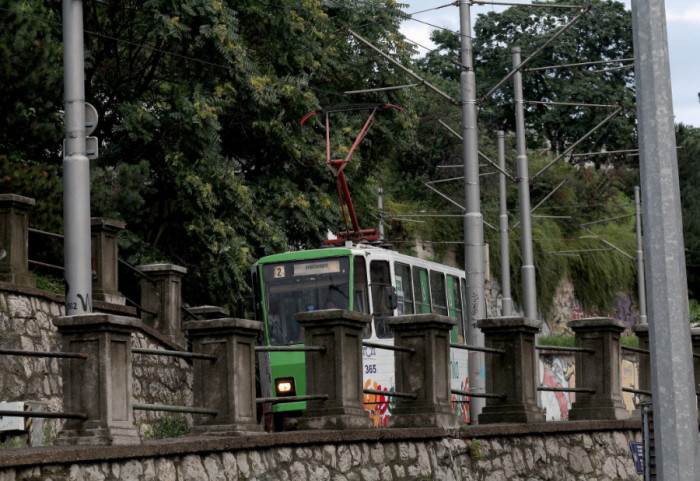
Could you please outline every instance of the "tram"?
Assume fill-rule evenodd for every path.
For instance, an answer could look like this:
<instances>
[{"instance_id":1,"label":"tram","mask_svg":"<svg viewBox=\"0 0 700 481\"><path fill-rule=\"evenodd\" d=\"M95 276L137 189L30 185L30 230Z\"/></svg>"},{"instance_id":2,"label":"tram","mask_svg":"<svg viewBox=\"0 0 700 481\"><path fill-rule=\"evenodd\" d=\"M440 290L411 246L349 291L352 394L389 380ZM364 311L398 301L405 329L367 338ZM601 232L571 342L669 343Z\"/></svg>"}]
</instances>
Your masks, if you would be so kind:
<instances>
[{"instance_id":1,"label":"tram","mask_svg":"<svg viewBox=\"0 0 700 481\"><path fill-rule=\"evenodd\" d=\"M400 107L389 104L354 104L336 106L312 111L301 119L300 126L317 115L325 117L326 165L335 179L346 230L337 234L336 239L325 241L326 248L284 253L261 258L252 268L257 319L264 322L263 338L260 344L271 346L295 346L304 344L303 328L293 319L296 313L321 309L341 309L370 314L373 320L363 333L363 338L377 344L393 345L393 334L386 321L393 315L434 313L457 318L458 322L452 333L452 342L464 343L465 274L462 270L408 256L379 247L383 242L376 229L364 230L360 228L343 170L367 133L378 112L405 112ZM268 397L301 396L306 395L305 356L303 352L270 352L258 353L261 396ZM362 353L363 388L390 393L395 390L394 351L365 346ZM330 116L341 112L354 113L368 110L370 115L343 159L333 159L331 155ZM306 406L305 401L263 405L263 415L267 429L281 430L285 428L285 420L299 416ZM385 426L393 405L393 396L364 394L364 406L376 426ZM451 388L463 391L468 390L467 351L452 349L451 354ZM465 399L453 397L453 404L463 422L469 422L468 405Z\"/></svg>"},{"instance_id":2,"label":"tram","mask_svg":"<svg viewBox=\"0 0 700 481\"><path fill-rule=\"evenodd\" d=\"M304 331L294 319L295 313L314 310L338 308L372 315L372 320L363 333L363 338L374 343L393 345L393 334L386 321L392 316L407 314L433 313L455 317L459 321L452 331L451 342L464 343L465 317L462 310L466 304L464 271L370 245L349 243L345 246L285 253L262 258L252 267L253 281L256 298L256 317L264 323L262 344L272 346L295 346L304 344ZM260 352L259 357L261 395L265 397L302 396L306 394L304 352ZM370 347L363 347L363 388L392 392L395 386L394 351ZM285 428L285 419L298 417L306 406L305 401L264 405L263 414L268 429L281 430ZM376 426L385 426L393 407L393 397L365 393L365 408ZM451 349L451 388L464 391L468 389L467 351ZM453 407L463 422L469 422L468 404L464 398L453 395Z\"/></svg>"}]
</instances>

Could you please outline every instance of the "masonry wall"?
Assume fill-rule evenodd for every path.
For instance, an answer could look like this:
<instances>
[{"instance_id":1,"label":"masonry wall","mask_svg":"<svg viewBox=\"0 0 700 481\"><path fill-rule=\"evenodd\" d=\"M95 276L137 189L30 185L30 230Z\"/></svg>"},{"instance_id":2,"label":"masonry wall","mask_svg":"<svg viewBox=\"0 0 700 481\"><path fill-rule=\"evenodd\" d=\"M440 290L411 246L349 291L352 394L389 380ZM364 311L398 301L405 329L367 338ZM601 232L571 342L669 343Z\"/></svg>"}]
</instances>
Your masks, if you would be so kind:
<instances>
[{"instance_id":1,"label":"masonry wall","mask_svg":"<svg viewBox=\"0 0 700 481\"><path fill-rule=\"evenodd\" d=\"M366 431L283 433L234 438L157 441L134 447L68 448L40 448L46 452L32 453L15 450L7 457L0 457L0 481L26 481L42 479L57 481L157 480L161 481L208 480L346 480L385 481L411 479L468 480L600 480L639 480L629 446L629 441L640 440L639 423L615 421L604 423L550 423L530 426L525 430L512 426L466 428L451 432L437 429L374 429Z\"/></svg>"},{"instance_id":2,"label":"masonry wall","mask_svg":"<svg viewBox=\"0 0 700 481\"><path fill-rule=\"evenodd\" d=\"M21 288L0 282L0 348L39 351L61 351L56 328L52 321L53 317L64 315L64 297L33 288ZM61 366L62 360L54 358L40 358L0 355L0 401L38 401L46 403L46 411L63 411ZM181 358L135 354L133 358L133 390L135 403L152 404L192 404L192 365ZM144 325L132 338L132 347L151 349L183 349ZM142 437L153 436L155 420L164 418L165 414L151 411L135 411L136 424ZM96 302L94 308L122 315L135 315L135 311L128 307ZM45 420L45 438L40 442L51 443L62 424L62 420ZM191 416L181 416L186 424L191 425Z\"/></svg>"}]
</instances>

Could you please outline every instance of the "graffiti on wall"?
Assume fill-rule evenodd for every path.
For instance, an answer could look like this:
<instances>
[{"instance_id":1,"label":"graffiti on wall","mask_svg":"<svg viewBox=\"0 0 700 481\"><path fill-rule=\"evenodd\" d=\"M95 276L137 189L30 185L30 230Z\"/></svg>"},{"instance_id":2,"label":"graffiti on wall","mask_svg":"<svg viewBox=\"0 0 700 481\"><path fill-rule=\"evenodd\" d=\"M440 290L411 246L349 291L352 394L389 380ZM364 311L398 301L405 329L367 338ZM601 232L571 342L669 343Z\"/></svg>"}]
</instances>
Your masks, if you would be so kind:
<instances>
[{"instance_id":1,"label":"graffiti on wall","mask_svg":"<svg viewBox=\"0 0 700 481\"><path fill-rule=\"evenodd\" d=\"M363 394L364 408L368 413L369 416L373 421L375 427L381 427L386 426L389 418L394 407L394 398L380 394L367 394ZM364 389L371 389L390 393L395 390L384 388L379 384L368 378L364 384Z\"/></svg>"},{"instance_id":2,"label":"graffiti on wall","mask_svg":"<svg viewBox=\"0 0 700 481\"><path fill-rule=\"evenodd\" d=\"M544 386L570 388L575 386L575 369L573 356L561 356L544 354L540 356L539 369L539 384ZM540 392L540 400L547 420L567 420L571 404L575 399L573 393L557 392Z\"/></svg>"},{"instance_id":3,"label":"graffiti on wall","mask_svg":"<svg viewBox=\"0 0 700 481\"><path fill-rule=\"evenodd\" d=\"M539 358L539 384L545 386L571 388L576 387L575 380L575 361L573 355L549 354L542 353ZM555 392L539 392L540 404L544 410L547 420L567 420L572 404L575 400L575 393ZM621 362L621 387L638 389L638 379L639 367L635 357L624 357ZM622 397L625 407L629 411L633 411L640 401L638 395L626 392L622 392Z\"/></svg>"}]
</instances>

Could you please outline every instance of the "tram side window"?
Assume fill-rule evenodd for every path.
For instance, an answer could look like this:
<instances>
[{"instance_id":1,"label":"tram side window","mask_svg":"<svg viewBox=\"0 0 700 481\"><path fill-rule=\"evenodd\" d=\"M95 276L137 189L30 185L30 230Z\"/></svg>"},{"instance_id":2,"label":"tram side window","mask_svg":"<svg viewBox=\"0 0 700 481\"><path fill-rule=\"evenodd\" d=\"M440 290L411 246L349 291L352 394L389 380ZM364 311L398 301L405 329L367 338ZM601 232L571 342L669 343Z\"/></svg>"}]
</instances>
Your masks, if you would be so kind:
<instances>
[{"instance_id":1,"label":"tram side window","mask_svg":"<svg viewBox=\"0 0 700 481\"><path fill-rule=\"evenodd\" d=\"M411 271L408 265L399 263L395 263L395 278L398 301L398 311L399 315L406 314L414 314L413 295L413 290L411 280Z\"/></svg>"},{"instance_id":2,"label":"tram side window","mask_svg":"<svg viewBox=\"0 0 700 481\"><path fill-rule=\"evenodd\" d=\"M458 321L455 332L453 330L453 342L464 343L463 316L462 303L462 299L460 291L460 279L454 276L448 275L446 280L447 286L448 315L457 319Z\"/></svg>"},{"instance_id":3,"label":"tram side window","mask_svg":"<svg viewBox=\"0 0 700 481\"><path fill-rule=\"evenodd\" d=\"M422 268L414 267L413 270L413 286L416 309L416 314L431 314L429 284L427 270Z\"/></svg>"},{"instance_id":4,"label":"tram side window","mask_svg":"<svg viewBox=\"0 0 700 481\"><path fill-rule=\"evenodd\" d=\"M353 311L369 314L367 274L365 258L356 255L353 262ZM371 337L371 325L367 324L363 329L362 335L365 340Z\"/></svg>"},{"instance_id":5,"label":"tram side window","mask_svg":"<svg viewBox=\"0 0 700 481\"><path fill-rule=\"evenodd\" d=\"M434 271L430 271L430 280L433 310L436 314L445 315L448 313L446 296L445 285L445 279L444 274Z\"/></svg>"},{"instance_id":6,"label":"tram side window","mask_svg":"<svg viewBox=\"0 0 700 481\"><path fill-rule=\"evenodd\" d=\"M375 331L378 338L389 338L393 336L392 331L386 323L384 317L393 315L392 302L391 303L392 289L390 276L389 263L386 261L372 261L370 264L370 277L373 307L374 321Z\"/></svg>"}]
</instances>

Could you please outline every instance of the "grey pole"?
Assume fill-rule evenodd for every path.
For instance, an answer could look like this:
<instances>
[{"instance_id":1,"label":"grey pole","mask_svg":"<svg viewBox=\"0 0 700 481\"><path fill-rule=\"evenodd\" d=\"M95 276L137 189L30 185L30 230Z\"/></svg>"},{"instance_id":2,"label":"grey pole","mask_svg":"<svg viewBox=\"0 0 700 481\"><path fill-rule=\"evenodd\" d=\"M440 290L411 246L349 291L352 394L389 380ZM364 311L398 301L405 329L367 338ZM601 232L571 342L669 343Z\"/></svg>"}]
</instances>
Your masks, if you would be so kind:
<instances>
[{"instance_id":1,"label":"grey pole","mask_svg":"<svg viewBox=\"0 0 700 481\"><path fill-rule=\"evenodd\" d=\"M498 163L502 172L499 175L499 187L500 209L499 223L500 239L501 267L501 279L502 303L501 316L512 316L512 306L510 276L509 239L509 231L507 209L506 185L505 164L505 133L502 131L497 131L498 155Z\"/></svg>"},{"instance_id":2,"label":"grey pole","mask_svg":"<svg viewBox=\"0 0 700 481\"><path fill-rule=\"evenodd\" d=\"M512 55L513 67L516 72L513 76L516 123L517 161L517 173L519 185L519 204L521 239L521 252L522 262L521 271L523 290L523 297L522 301L524 317L531 319L537 319L536 283L532 239L529 181L528 161L526 151L523 97L522 74L519 69L521 62L520 47L513 47L511 51Z\"/></svg>"},{"instance_id":3,"label":"grey pole","mask_svg":"<svg viewBox=\"0 0 700 481\"><path fill-rule=\"evenodd\" d=\"M467 314L467 337L469 345L484 346L484 337L476 322L486 317L483 222L481 211L478 160L478 146L475 77L472 54L470 4L470 0L459 0L461 44L461 62L463 67L460 78L462 103L463 148L465 197L465 209L464 224L466 293L468 305L464 307ZM483 353L469 351L469 382L471 391L485 392L485 377L483 373L485 362ZM470 417L473 424L478 423L478 417L485 404L485 399L471 397L470 402Z\"/></svg>"},{"instance_id":4,"label":"grey pole","mask_svg":"<svg viewBox=\"0 0 700 481\"><path fill-rule=\"evenodd\" d=\"M644 269L644 258L642 244L642 229L641 216L640 193L640 186L634 186L635 203L636 225L637 255L637 266L638 292L640 319L640 324L647 325L646 296Z\"/></svg>"},{"instance_id":5,"label":"grey pole","mask_svg":"<svg viewBox=\"0 0 700 481\"><path fill-rule=\"evenodd\" d=\"M89 161L86 155L83 26L83 6L81 0L63 0L64 84L65 118L65 134L63 166L64 212L64 254L66 293L66 316L78 315L92 312L91 244L90 229L90 182Z\"/></svg>"},{"instance_id":6,"label":"grey pole","mask_svg":"<svg viewBox=\"0 0 700 481\"><path fill-rule=\"evenodd\" d=\"M378 198L378 208L380 217L379 220L378 232L379 234L380 240L383 240L385 236L384 227L383 194L383 188L377 188Z\"/></svg>"},{"instance_id":7,"label":"grey pole","mask_svg":"<svg viewBox=\"0 0 700 481\"><path fill-rule=\"evenodd\" d=\"M679 185L664 0L632 0L632 11L642 194L646 285L648 285L649 330L654 430L658 480L695 481L700 478L700 449L698 439L698 413L693 371L686 271L679 190Z\"/></svg>"}]
</instances>

